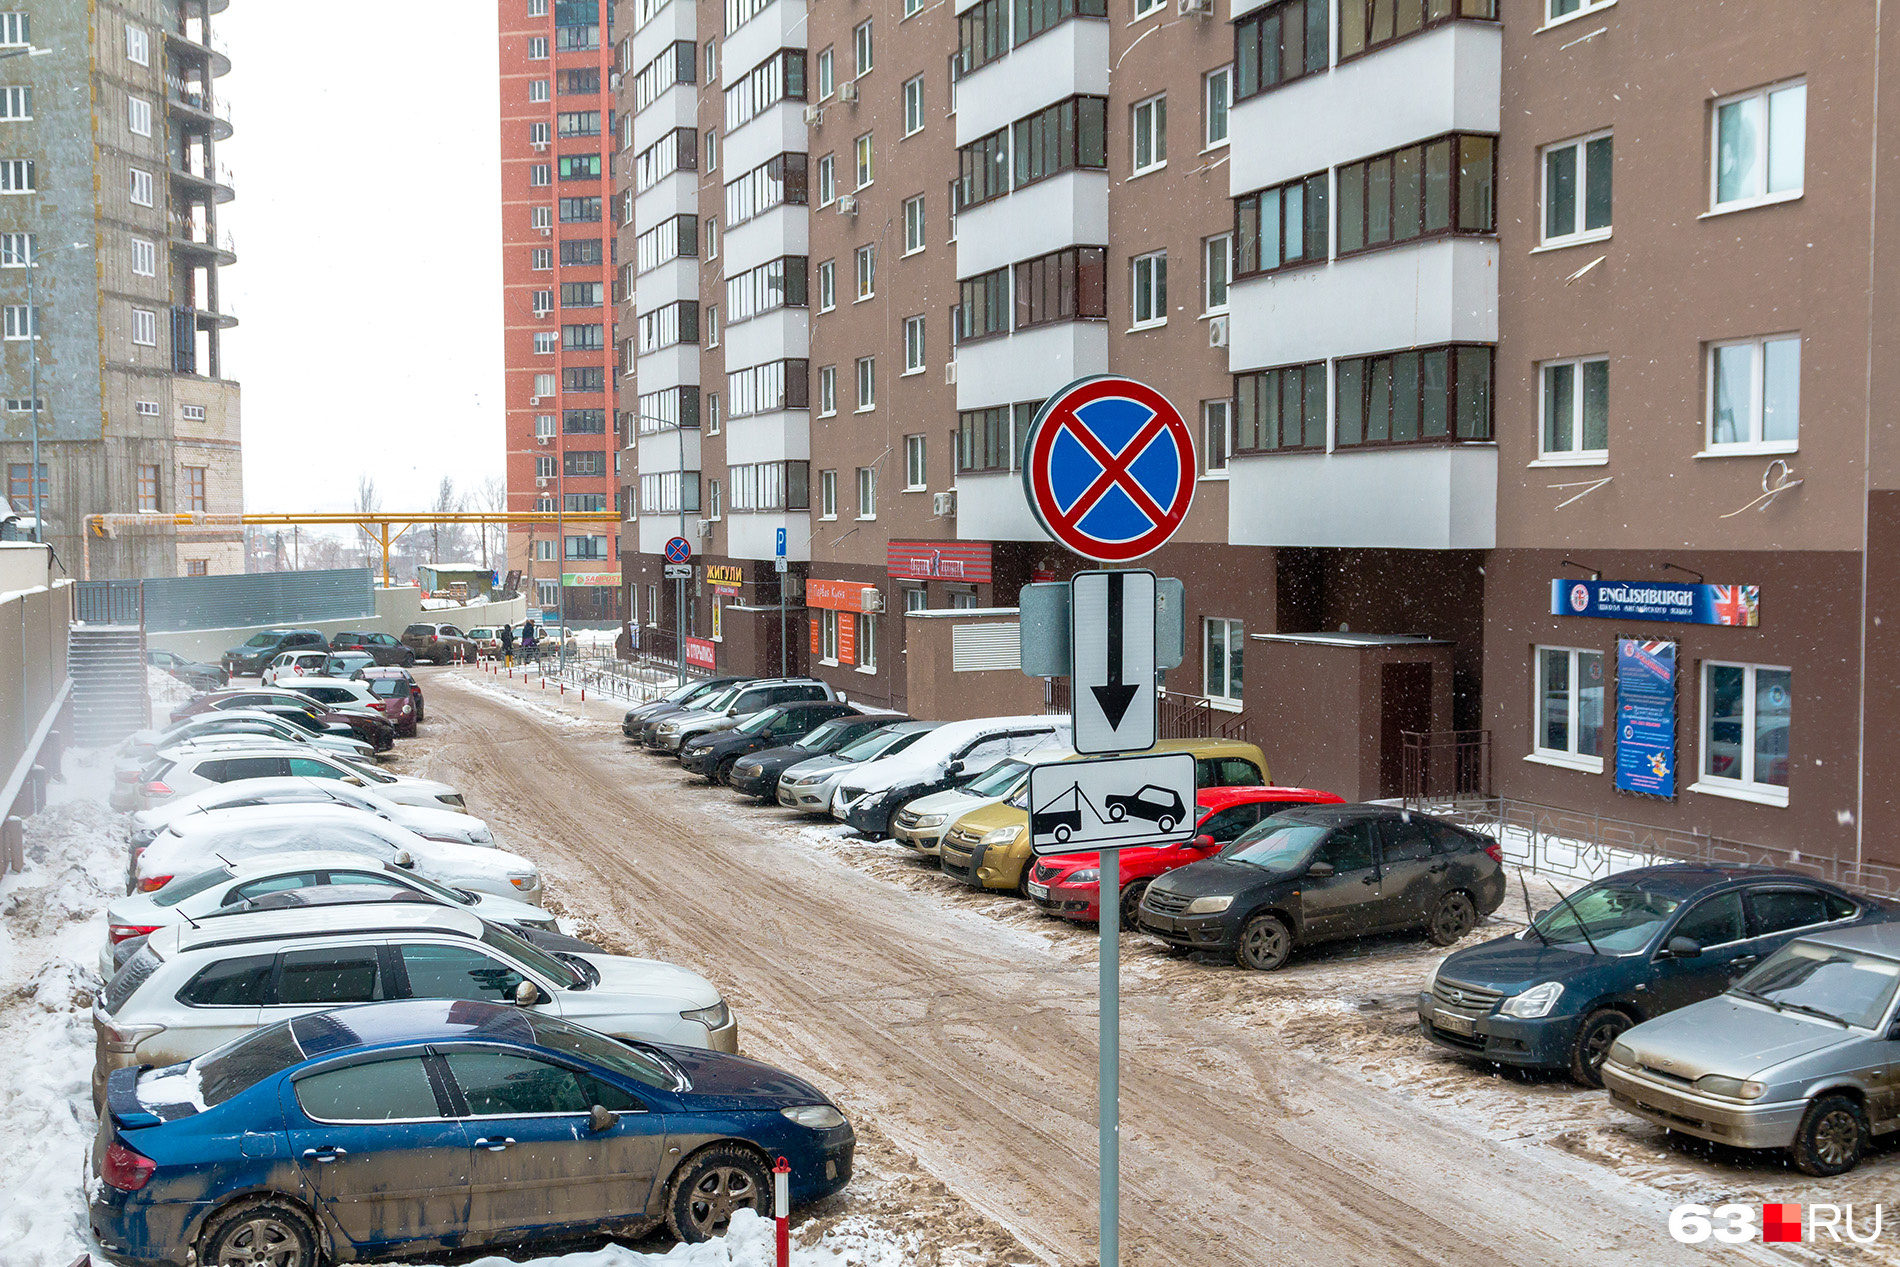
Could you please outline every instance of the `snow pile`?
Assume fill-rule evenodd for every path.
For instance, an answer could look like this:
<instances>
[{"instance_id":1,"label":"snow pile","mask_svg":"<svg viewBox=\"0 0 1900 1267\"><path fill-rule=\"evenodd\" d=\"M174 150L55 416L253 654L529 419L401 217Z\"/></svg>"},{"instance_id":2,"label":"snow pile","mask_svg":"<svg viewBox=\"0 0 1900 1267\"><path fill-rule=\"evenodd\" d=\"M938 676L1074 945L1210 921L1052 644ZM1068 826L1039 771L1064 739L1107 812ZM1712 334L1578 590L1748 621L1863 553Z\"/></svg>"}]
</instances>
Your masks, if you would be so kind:
<instances>
[{"instance_id":1,"label":"snow pile","mask_svg":"<svg viewBox=\"0 0 1900 1267\"><path fill-rule=\"evenodd\" d=\"M162 724L174 709L189 701L196 693L189 685L156 666L148 665L146 669L147 692L154 722Z\"/></svg>"},{"instance_id":2,"label":"snow pile","mask_svg":"<svg viewBox=\"0 0 1900 1267\"><path fill-rule=\"evenodd\" d=\"M26 822L27 871L0 879L0 1050L15 1056L0 1084L0 1239L9 1267L67 1267L86 1247L86 1208L83 1188L96 1121L89 1096L94 1043L89 1010L101 984L93 965L105 931L104 906L122 891L127 857L118 818L95 800L75 800L50 807Z\"/></svg>"},{"instance_id":3,"label":"snow pile","mask_svg":"<svg viewBox=\"0 0 1900 1267\"><path fill-rule=\"evenodd\" d=\"M465 1267L775 1267L775 1224L747 1210L736 1212L726 1237L695 1245L676 1245L664 1253L643 1253L615 1244L599 1250L523 1260L494 1256L477 1259ZM813 1246L802 1245L795 1230L790 1261L793 1267L909 1267L918 1260L919 1234L897 1234L848 1217L826 1232Z\"/></svg>"}]
</instances>

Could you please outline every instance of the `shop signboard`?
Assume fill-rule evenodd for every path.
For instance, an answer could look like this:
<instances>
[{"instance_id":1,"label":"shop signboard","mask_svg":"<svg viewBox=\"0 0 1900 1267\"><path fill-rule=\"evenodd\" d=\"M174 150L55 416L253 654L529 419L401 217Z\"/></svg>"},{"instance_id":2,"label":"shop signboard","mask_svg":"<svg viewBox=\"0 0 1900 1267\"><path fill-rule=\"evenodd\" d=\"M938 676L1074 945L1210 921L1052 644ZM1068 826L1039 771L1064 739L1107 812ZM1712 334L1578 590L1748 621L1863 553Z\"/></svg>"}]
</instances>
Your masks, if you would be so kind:
<instances>
[{"instance_id":1,"label":"shop signboard","mask_svg":"<svg viewBox=\"0 0 1900 1267\"><path fill-rule=\"evenodd\" d=\"M1552 615L1744 627L1759 625L1759 585L1717 585L1655 581L1612 581L1554 578L1551 583L1551 609Z\"/></svg>"},{"instance_id":2,"label":"shop signboard","mask_svg":"<svg viewBox=\"0 0 1900 1267\"><path fill-rule=\"evenodd\" d=\"M1621 791L1669 799L1676 796L1676 699L1677 643L1619 638L1617 649L1616 735L1615 787Z\"/></svg>"},{"instance_id":3,"label":"shop signboard","mask_svg":"<svg viewBox=\"0 0 1900 1267\"><path fill-rule=\"evenodd\" d=\"M621 583L622 578L620 572L576 572L563 574L564 587L600 587L617 588Z\"/></svg>"},{"instance_id":4,"label":"shop signboard","mask_svg":"<svg viewBox=\"0 0 1900 1267\"><path fill-rule=\"evenodd\" d=\"M716 668L715 645L711 640L694 637L689 637L686 641L686 661L687 665L711 671Z\"/></svg>"}]
</instances>

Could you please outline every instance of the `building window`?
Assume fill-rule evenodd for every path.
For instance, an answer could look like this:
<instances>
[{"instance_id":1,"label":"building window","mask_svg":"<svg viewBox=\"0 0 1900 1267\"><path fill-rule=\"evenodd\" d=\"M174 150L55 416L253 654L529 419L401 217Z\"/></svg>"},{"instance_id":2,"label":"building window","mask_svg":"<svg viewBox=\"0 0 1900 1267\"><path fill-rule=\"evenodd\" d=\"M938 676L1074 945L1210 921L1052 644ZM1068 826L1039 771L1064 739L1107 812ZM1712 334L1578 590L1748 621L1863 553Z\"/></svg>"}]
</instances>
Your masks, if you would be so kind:
<instances>
[{"instance_id":1,"label":"building window","mask_svg":"<svg viewBox=\"0 0 1900 1267\"><path fill-rule=\"evenodd\" d=\"M817 55L817 96L820 101L827 99L832 95L835 85L835 61L833 48L827 47Z\"/></svg>"},{"instance_id":2,"label":"building window","mask_svg":"<svg viewBox=\"0 0 1900 1267\"><path fill-rule=\"evenodd\" d=\"M1703 662L1701 738L1701 780L1693 790L1739 793L1773 804L1787 804L1790 765L1791 671L1783 667Z\"/></svg>"},{"instance_id":3,"label":"building window","mask_svg":"<svg viewBox=\"0 0 1900 1267\"><path fill-rule=\"evenodd\" d=\"M553 355L559 347L559 333L554 331L537 331L533 334L535 355ZM549 293L547 292L537 292L537 296ZM547 311L543 309L537 311Z\"/></svg>"},{"instance_id":4,"label":"building window","mask_svg":"<svg viewBox=\"0 0 1900 1267\"><path fill-rule=\"evenodd\" d=\"M530 187L543 187L550 186L552 182L552 167L548 164L530 164Z\"/></svg>"},{"instance_id":5,"label":"building window","mask_svg":"<svg viewBox=\"0 0 1900 1267\"><path fill-rule=\"evenodd\" d=\"M1712 205L1719 210L1793 198L1801 195L1804 183L1806 83L1795 83L1762 89L1718 102L1714 112L1712 179Z\"/></svg>"},{"instance_id":6,"label":"building window","mask_svg":"<svg viewBox=\"0 0 1900 1267\"><path fill-rule=\"evenodd\" d=\"M1202 451L1203 473L1211 478L1225 478L1228 470L1228 460L1232 442L1232 402L1228 400L1202 401Z\"/></svg>"},{"instance_id":7,"label":"building window","mask_svg":"<svg viewBox=\"0 0 1900 1267\"><path fill-rule=\"evenodd\" d=\"M0 160L0 193L13 194L32 192L36 191L36 165L32 160L14 159Z\"/></svg>"},{"instance_id":8,"label":"building window","mask_svg":"<svg viewBox=\"0 0 1900 1267\"><path fill-rule=\"evenodd\" d=\"M1014 325L1019 331L1050 322L1105 318L1105 247L1072 247L1014 265ZM1008 329L1008 309L1000 305L1010 290L1005 269L964 282L961 292L970 309L967 335L971 338Z\"/></svg>"},{"instance_id":9,"label":"building window","mask_svg":"<svg viewBox=\"0 0 1900 1267\"><path fill-rule=\"evenodd\" d=\"M557 433L556 420L554 414L538 414L535 418L535 433L538 438L551 438Z\"/></svg>"},{"instance_id":10,"label":"building window","mask_svg":"<svg viewBox=\"0 0 1900 1267\"><path fill-rule=\"evenodd\" d=\"M858 137L855 144L856 188L860 190L872 183L874 178L873 147L872 134L867 133Z\"/></svg>"},{"instance_id":11,"label":"building window","mask_svg":"<svg viewBox=\"0 0 1900 1267\"><path fill-rule=\"evenodd\" d=\"M208 511L207 490L208 468L200 466L184 466L182 470L185 485L184 498L186 511L203 512Z\"/></svg>"},{"instance_id":12,"label":"building window","mask_svg":"<svg viewBox=\"0 0 1900 1267\"><path fill-rule=\"evenodd\" d=\"M149 207L153 206L154 190L153 178L151 173L137 169L129 169L129 201L135 205Z\"/></svg>"},{"instance_id":13,"label":"building window","mask_svg":"<svg viewBox=\"0 0 1900 1267\"><path fill-rule=\"evenodd\" d=\"M718 520L723 517L723 491L721 481L716 479L708 480L707 519Z\"/></svg>"},{"instance_id":14,"label":"building window","mask_svg":"<svg viewBox=\"0 0 1900 1267\"><path fill-rule=\"evenodd\" d=\"M139 66L150 66L149 34L144 28L129 22L125 27L126 47L126 56L128 61ZM22 19L22 33L24 33L24 15L20 15ZM27 42L22 38L21 43Z\"/></svg>"},{"instance_id":15,"label":"building window","mask_svg":"<svg viewBox=\"0 0 1900 1267\"><path fill-rule=\"evenodd\" d=\"M822 609L820 614L821 626L821 656L824 663L834 666L838 664L839 636L839 613L832 609Z\"/></svg>"},{"instance_id":16,"label":"building window","mask_svg":"<svg viewBox=\"0 0 1900 1267\"><path fill-rule=\"evenodd\" d=\"M854 28L854 75L859 78L869 73L873 67L873 25L871 20L867 20Z\"/></svg>"},{"instance_id":17,"label":"building window","mask_svg":"<svg viewBox=\"0 0 1900 1267\"><path fill-rule=\"evenodd\" d=\"M25 305L5 305L4 310L4 338L9 341L24 341L30 338L37 339L39 334L36 305L29 321L29 308Z\"/></svg>"},{"instance_id":18,"label":"building window","mask_svg":"<svg viewBox=\"0 0 1900 1267\"><path fill-rule=\"evenodd\" d=\"M1326 362L1316 362L1248 372L1235 376L1236 409L1232 449L1236 452L1324 451L1327 445Z\"/></svg>"},{"instance_id":19,"label":"building window","mask_svg":"<svg viewBox=\"0 0 1900 1267\"><path fill-rule=\"evenodd\" d=\"M1029 401L981 409L958 412L957 454L957 472L1012 471L1017 470L1017 458L1031 423L1043 402Z\"/></svg>"},{"instance_id":20,"label":"building window","mask_svg":"<svg viewBox=\"0 0 1900 1267\"><path fill-rule=\"evenodd\" d=\"M535 375L533 395L543 398L553 397L556 393L556 379L553 373L539 373Z\"/></svg>"},{"instance_id":21,"label":"building window","mask_svg":"<svg viewBox=\"0 0 1900 1267\"><path fill-rule=\"evenodd\" d=\"M139 346L157 346L157 314L154 310L132 309L132 344Z\"/></svg>"},{"instance_id":22,"label":"building window","mask_svg":"<svg viewBox=\"0 0 1900 1267\"><path fill-rule=\"evenodd\" d=\"M1138 327L1164 323L1167 317L1167 272L1166 251L1159 251L1135 257L1132 262L1132 276L1133 324Z\"/></svg>"},{"instance_id":23,"label":"building window","mask_svg":"<svg viewBox=\"0 0 1900 1267\"><path fill-rule=\"evenodd\" d=\"M923 315L915 315L904 319L903 334L905 374L921 373L926 367L925 338L925 319Z\"/></svg>"},{"instance_id":24,"label":"building window","mask_svg":"<svg viewBox=\"0 0 1900 1267\"><path fill-rule=\"evenodd\" d=\"M543 271L550 270L554 267L553 252L552 248L531 248L531 269L535 271Z\"/></svg>"},{"instance_id":25,"label":"building window","mask_svg":"<svg viewBox=\"0 0 1900 1267\"><path fill-rule=\"evenodd\" d=\"M1588 358L1546 363L1541 367L1541 453L1544 458L1599 457L1607 454L1607 404L1609 381L1607 358Z\"/></svg>"},{"instance_id":26,"label":"building window","mask_svg":"<svg viewBox=\"0 0 1900 1267\"><path fill-rule=\"evenodd\" d=\"M1434 0L1428 5L1415 0L1340 0L1340 61L1373 51L1384 45L1459 19L1497 20L1497 0Z\"/></svg>"},{"instance_id":27,"label":"building window","mask_svg":"<svg viewBox=\"0 0 1900 1267\"><path fill-rule=\"evenodd\" d=\"M31 87L0 87L0 121L13 121L30 120L32 116Z\"/></svg>"},{"instance_id":28,"label":"building window","mask_svg":"<svg viewBox=\"0 0 1900 1267\"><path fill-rule=\"evenodd\" d=\"M531 18L548 16L549 10L549 0L527 0L527 16Z\"/></svg>"},{"instance_id":29,"label":"building window","mask_svg":"<svg viewBox=\"0 0 1900 1267\"><path fill-rule=\"evenodd\" d=\"M34 235L29 233L0 233L0 267L12 268L29 266L32 262L33 257ZM0 164L0 172L4 172L4 166Z\"/></svg>"},{"instance_id":30,"label":"building window","mask_svg":"<svg viewBox=\"0 0 1900 1267\"><path fill-rule=\"evenodd\" d=\"M551 230L553 222L553 211L551 207L545 206L536 206L531 208L531 227L543 230Z\"/></svg>"},{"instance_id":31,"label":"building window","mask_svg":"<svg viewBox=\"0 0 1900 1267\"><path fill-rule=\"evenodd\" d=\"M856 300L862 300L872 298L875 292L875 245L864 245L855 250L855 268Z\"/></svg>"},{"instance_id":32,"label":"building window","mask_svg":"<svg viewBox=\"0 0 1900 1267\"><path fill-rule=\"evenodd\" d=\"M826 260L820 263L817 268L818 307L820 312L830 311L835 307L836 299L835 274L835 261Z\"/></svg>"},{"instance_id":33,"label":"building window","mask_svg":"<svg viewBox=\"0 0 1900 1267\"><path fill-rule=\"evenodd\" d=\"M1336 176L1338 255L1377 249L1403 242L1448 234L1488 235L1495 232L1495 137L1450 134L1339 167Z\"/></svg>"},{"instance_id":34,"label":"building window","mask_svg":"<svg viewBox=\"0 0 1900 1267\"><path fill-rule=\"evenodd\" d=\"M1232 269L1232 235L1222 234L1203 240L1204 311L1208 313L1226 312L1228 306L1228 295Z\"/></svg>"},{"instance_id":35,"label":"building window","mask_svg":"<svg viewBox=\"0 0 1900 1267\"><path fill-rule=\"evenodd\" d=\"M1134 17L1139 18L1165 7L1165 0L1134 0Z\"/></svg>"},{"instance_id":36,"label":"building window","mask_svg":"<svg viewBox=\"0 0 1900 1267\"><path fill-rule=\"evenodd\" d=\"M821 416L831 416L836 414L836 386L837 374L835 365L828 365L820 368L818 390L818 411Z\"/></svg>"},{"instance_id":37,"label":"building window","mask_svg":"<svg viewBox=\"0 0 1900 1267\"><path fill-rule=\"evenodd\" d=\"M922 435L909 435L904 438L904 446L906 481L906 491L920 491L927 488L926 437Z\"/></svg>"},{"instance_id":38,"label":"building window","mask_svg":"<svg viewBox=\"0 0 1900 1267\"><path fill-rule=\"evenodd\" d=\"M833 520L837 519L837 470L823 470L821 474L821 518Z\"/></svg>"},{"instance_id":39,"label":"building window","mask_svg":"<svg viewBox=\"0 0 1900 1267\"><path fill-rule=\"evenodd\" d=\"M37 481L29 473L32 469L29 463L13 463L8 466L8 499L15 508L33 505L36 493L39 504L45 506L51 504L48 470L48 464L41 462L37 468Z\"/></svg>"},{"instance_id":40,"label":"building window","mask_svg":"<svg viewBox=\"0 0 1900 1267\"><path fill-rule=\"evenodd\" d=\"M529 101L537 103L550 101L550 88L549 81L544 79L530 80L529 87Z\"/></svg>"},{"instance_id":41,"label":"building window","mask_svg":"<svg viewBox=\"0 0 1900 1267\"><path fill-rule=\"evenodd\" d=\"M138 416L155 418L161 416L161 409L157 401L137 400L135 404L135 412Z\"/></svg>"},{"instance_id":42,"label":"building window","mask_svg":"<svg viewBox=\"0 0 1900 1267\"><path fill-rule=\"evenodd\" d=\"M127 97L128 115L128 127L133 134L148 137L152 135L152 106L150 102L138 97Z\"/></svg>"},{"instance_id":43,"label":"building window","mask_svg":"<svg viewBox=\"0 0 1900 1267\"><path fill-rule=\"evenodd\" d=\"M705 76L708 83L718 82L719 78L719 47L716 39L709 39L704 42L703 51L703 58L705 70Z\"/></svg>"},{"instance_id":44,"label":"building window","mask_svg":"<svg viewBox=\"0 0 1900 1267\"><path fill-rule=\"evenodd\" d=\"M1328 174L1323 172L1236 198L1236 242L1235 274L1245 277L1296 265L1325 261L1328 253Z\"/></svg>"},{"instance_id":45,"label":"building window","mask_svg":"<svg viewBox=\"0 0 1900 1267\"><path fill-rule=\"evenodd\" d=\"M817 165L817 189L820 207L828 206L835 202L837 194L835 167L835 155L827 154L819 159Z\"/></svg>"},{"instance_id":46,"label":"building window","mask_svg":"<svg viewBox=\"0 0 1900 1267\"><path fill-rule=\"evenodd\" d=\"M720 393L714 392L707 395L707 406L708 428L710 434L717 435L721 433L722 406Z\"/></svg>"},{"instance_id":47,"label":"building window","mask_svg":"<svg viewBox=\"0 0 1900 1267\"><path fill-rule=\"evenodd\" d=\"M1536 650L1536 680L1535 754L1596 773L1602 772L1605 689L1604 655L1597 651L1539 646Z\"/></svg>"},{"instance_id":48,"label":"building window","mask_svg":"<svg viewBox=\"0 0 1900 1267\"><path fill-rule=\"evenodd\" d=\"M155 512L160 509L159 494L160 469L159 465L150 465L140 464L138 468L137 509L142 512Z\"/></svg>"},{"instance_id":49,"label":"building window","mask_svg":"<svg viewBox=\"0 0 1900 1267\"><path fill-rule=\"evenodd\" d=\"M868 673L876 672L877 664L876 648L877 638L877 616L871 613L856 614L856 633L855 646L858 669Z\"/></svg>"},{"instance_id":50,"label":"building window","mask_svg":"<svg viewBox=\"0 0 1900 1267\"><path fill-rule=\"evenodd\" d=\"M924 126L924 77L919 75L905 82L902 87L904 126L904 135L909 136L920 132Z\"/></svg>"},{"instance_id":51,"label":"building window","mask_svg":"<svg viewBox=\"0 0 1900 1267\"><path fill-rule=\"evenodd\" d=\"M208 558L186 559L186 567L185 576L190 577L201 577L208 576Z\"/></svg>"},{"instance_id":52,"label":"building window","mask_svg":"<svg viewBox=\"0 0 1900 1267\"><path fill-rule=\"evenodd\" d=\"M549 55L549 43L547 37L529 37L527 44L527 55L529 60L546 60Z\"/></svg>"},{"instance_id":53,"label":"building window","mask_svg":"<svg viewBox=\"0 0 1900 1267\"><path fill-rule=\"evenodd\" d=\"M1167 157L1166 126L1167 113L1166 94L1161 94L1132 106L1133 158L1133 174L1139 174L1164 165Z\"/></svg>"},{"instance_id":54,"label":"building window","mask_svg":"<svg viewBox=\"0 0 1900 1267\"><path fill-rule=\"evenodd\" d=\"M921 585L902 587L903 599L903 610L905 613L929 610L927 589Z\"/></svg>"},{"instance_id":55,"label":"building window","mask_svg":"<svg viewBox=\"0 0 1900 1267\"><path fill-rule=\"evenodd\" d=\"M1232 96L1232 67L1222 67L1203 76L1203 146L1210 149L1227 144L1229 137L1229 113Z\"/></svg>"},{"instance_id":56,"label":"building window","mask_svg":"<svg viewBox=\"0 0 1900 1267\"><path fill-rule=\"evenodd\" d=\"M856 471L857 489L857 518L862 519L874 519L876 515L876 467L860 467Z\"/></svg>"},{"instance_id":57,"label":"building window","mask_svg":"<svg viewBox=\"0 0 1900 1267\"><path fill-rule=\"evenodd\" d=\"M904 254L909 255L924 250L926 245L925 212L925 198L921 194L903 201Z\"/></svg>"},{"instance_id":58,"label":"building window","mask_svg":"<svg viewBox=\"0 0 1900 1267\"><path fill-rule=\"evenodd\" d=\"M857 359L856 366L857 396L856 412L867 412L875 408L875 357L866 357Z\"/></svg>"},{"instance_id":59,"label":"building window","mask_svg":"<svg viewBox=\"0 0 1900 1267\"><path fill-rule=\"evenodd\" d=\"M1546 244L1591 240L1610 234L1612 217L1613 139L1608 133L1547 147L1543 152L1543 239Z\"/></svg>"},{"instance_id":60,"label":"building window","mask_svg":"<svg viewBox=\"0 0 1900 1267\"><path fill-rule=\"evenodd\" d=\"M1708 443L1710 450L1793 452L1798 442L1801 342L1798 334L1710 345L1707 394L1710 404Z\"/></svg>"},{"instance_id":61,"label":"building window","mask_svg":"<svg viewBox=\"0 0 1900 1267\"><path fill-rule=\"evenodd\" d=\"M716 216L707 218L703 237L706 250L705 258L709 261L717 259L719 252L719 223Z\"/></svg>"},{"instance_id":62,"label":"building window","mask_svg":"<svg viewBox=\"0 0 1900 1267\"><path fill-rule=\"evenodd\" d=\"M1241 704L1244 630L1240 619L1210 618L1204 621L1204 688L1206 697L1215 704L1237 709Z\"/></svg>"},{"instance_id":63,"label":"building window","mask_svg":"<svg viewBox=\"0 0 1900 1267\"><path fill-rule=\"evenodd\" d=\"M0 12L0 46L15 47L30 45L30 15L24 12ZM133 48L132 31L139 29L127 24L127 47L129 58ZM138 64L148 64L143 60Z\"/></svg>"},{"instance_id":64,"label":"building window","mask_svg":"<svg viewBox=\"0 0 1900 1267\"><path fill-rule=\"evenodd\" d=\"M1329 58L1329 0L1284 0L1234 21L1235 69L1234 100L1243 100L1326 69ZM1354 0L1342 0L1342 12L1353 7ZM1423 8L1414 0L1412 7Z\"/></svg>"},{"instance_id":65,"label":"building window","mask_svg":"<svg viewBox=\"0 0 1900 1267\"><path fill-rule=\"evenodd\" d=\"M529 137L531 146L538 148L545 147L550 144L550 125L545 122L535 122L529 124Z\"/></svg>"},{"instance_id":66,"label":"building window","mask_svg":"<svg viewBox=\"0 0 1900 1267\"><path fill-rule=\"evenodd\" d=\"M1612 4L1616 0L1546 0L1546 24L1554 24L1564 19L1581 15Z\"/></svg>"},{"instance_id":67,"label":"building window","mask_svg":"<svg viewBox=\"0 0 1900 1267\"><path fill-rule=\"evenodd\" d=\"M702 319L705 346L712 348L719 346L720 336L720 328L719 309L717 305L712 305L705 308Z\"/></svg>"},{"instance_id":68,"label":"building window","mask_svg":"<svg viewBox=\"0 0 1900 1267\"><path fill-rule=\"evenodd\" d=\"M1336 448L1424 443L1428 445L1492 439L1492 348L1481 345L1460 345L1336 360Z\"/></svg>"}]
</instances>

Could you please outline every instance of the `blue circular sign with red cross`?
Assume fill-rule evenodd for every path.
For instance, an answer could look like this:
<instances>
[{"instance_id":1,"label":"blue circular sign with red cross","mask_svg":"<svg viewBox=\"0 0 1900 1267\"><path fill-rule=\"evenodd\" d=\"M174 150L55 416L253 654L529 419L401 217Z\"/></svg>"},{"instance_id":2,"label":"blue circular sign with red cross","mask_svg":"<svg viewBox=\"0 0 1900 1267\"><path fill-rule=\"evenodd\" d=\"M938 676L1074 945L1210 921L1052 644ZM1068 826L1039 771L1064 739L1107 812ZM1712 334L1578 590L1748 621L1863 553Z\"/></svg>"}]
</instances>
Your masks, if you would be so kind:
<instances>
[{"instance_id":1,"label":"blue circular sign with red cross","mask_svg":"<svg viewBox=\"0 0 1900 1267\"><path fill-rule=\"evenodd\" d=\"M1023 475L1029 505L1043 527L1056 541L1087 559L1121 564L1145 556L1162 546L1183 523L1193 499L1196 470L1192 432L1176 408L1151 386L1122 376L1100 376L1074 381L1047 400L1033 422L1025 448Z\"/></svg>"},{"instance_id":2,"label":"blue circular sign with red cross","mask_svg":"<svg viewBox=\"0 0 1900 1267\"><path fill-rule=\"evenodd\" d=\"M676 536L668 541L665 547L665 557L668 562L682 564L689 562L691 557L691 546L685 538Z\"/></svg>"}]
</instances>

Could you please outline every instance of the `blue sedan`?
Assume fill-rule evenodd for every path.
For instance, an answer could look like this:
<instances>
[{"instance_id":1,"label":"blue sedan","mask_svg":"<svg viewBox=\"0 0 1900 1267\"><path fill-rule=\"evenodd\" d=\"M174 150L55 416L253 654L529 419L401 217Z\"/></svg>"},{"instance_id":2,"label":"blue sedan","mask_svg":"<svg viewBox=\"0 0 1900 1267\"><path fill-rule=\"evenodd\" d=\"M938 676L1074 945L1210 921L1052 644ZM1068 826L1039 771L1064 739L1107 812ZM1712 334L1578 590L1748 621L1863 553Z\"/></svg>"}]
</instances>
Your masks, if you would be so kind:
<instances>
[{"instance_id":1,"label":"blue sedan","mask_svg":"<svg viewBox=\"0 0 1900 1267\"><path fill-rule=\"evenodd\" d=\"M791 1201L803 1205L838 1191L849 1181L856 1137L842 1113L810 1083L768 1065L724 1053L620 1042L556 1019L484 1002L416 1000L348 1008L265 1027L185 1064L113 1072L93 1156L91 1227L106 1257L119 1264L186 1264L189 1254L206 1267L312 1267L321 1262L596 1235L636 1235L663 1222L684 1242L722 1234L736 1210L771 1214L771 1158L788 1158Z\"/></svg>"}]
</instances>

